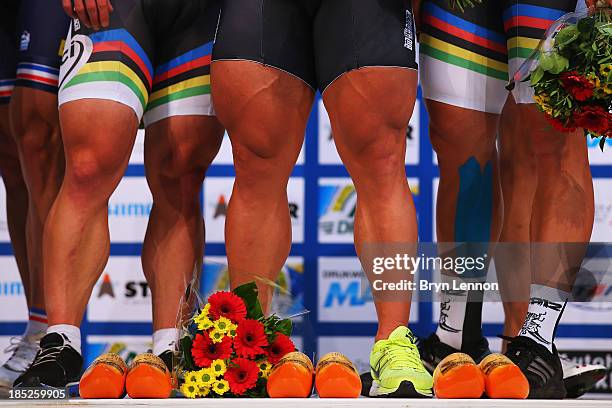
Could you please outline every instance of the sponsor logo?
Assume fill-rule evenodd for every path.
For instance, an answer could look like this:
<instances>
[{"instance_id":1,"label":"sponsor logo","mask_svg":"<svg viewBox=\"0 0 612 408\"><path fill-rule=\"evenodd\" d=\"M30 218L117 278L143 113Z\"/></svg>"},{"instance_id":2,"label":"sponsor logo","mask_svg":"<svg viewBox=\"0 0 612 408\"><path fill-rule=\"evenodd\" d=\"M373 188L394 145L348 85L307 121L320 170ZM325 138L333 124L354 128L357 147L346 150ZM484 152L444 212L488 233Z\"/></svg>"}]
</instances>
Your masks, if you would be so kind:
<instances>
[{"instance_id":1,"label":"sponsor logo","mask_svg":"<svg viewBox=\"0 0 612 408\"><path fill-rule=\"evenodd\" d=\"M521 329L520 334L524 336L524 335L529 334L535 338L539 341L544 344L550 344L550 342L541 336L539 332L541 328L541 323L545 321L546 312L540 313L536 313L528 312L523 326Z\"/></svg>"},{"instance_id":2,"label":"sponsor logo","mask_svg":"<svg viewBox=\"0 0 612 408\"><path fill-rule=\"evenodd\" d=\"M20 37L20 51L23 52L28 50L29 48L30 43L31 39L31 35L28 30L24 30Z\"/></svg>"},{"instance_id":3,"label":"sponsor logo","mask_svg":"<svg viewBox=\"0 0 612 408\"><path fill-rule=\"evenodd\" d=\"M0 281L0 297L7 297L20 296L24 295L24 289L22 283L19 281Z\"/></svg>"},{"instance_id":4,"label":"sponsor logo","mask_svg":"<svg viewBox=\"0 0 612 408\"><path fill-rule=\"evenodd\" d=\"M414 37L413 26L414 26L412 14L410 10L406 10L405 24L404 35L404 47L412 51L414 48Z\"/></svg>"},{"instance_id":5,"label":"sponsor logo","mask_svg":"<svg viewBox=\"0 0 612 408\"><path fill-rule=\"evenodd\" d=\"M60 76L59 89L62 89L64 85L77 75L80 70L88 61L93 51L93 43L91 39L84 35L77 35L73 36L69 33L62 60L62 64L60 70Z\"/></svg>"},{"instance_id":6,"label":"sponsor logo","mask_svg":"<svg viewBox=\"0 0 612 408\"><path fill-rule=\"evenodd\" d=\"M451 307L451 300L444 301L446 302L441 302L440 306L440 310L439 327L443 330L453 333L458 333L462 330L454 328L447 324L447 320L449 316L448 312L450 311Z\"/></svg>"},{"instance_id":7,"label":"sponsor logo","mask_svg":"<svg viewBox=\"0 0 612 408\"><path fill-rule=\"evenodd\" d=\"M98 298L99 298L105 295L109 296L113 298L115 297L113 286L108 273L104 273L103 280L98 293Z\"/></svg>"},{"instance_id":8,"label":"sponsor logo","mask_svg":"<svg viewBox=\"0 0 612 408\"><path fill-rule=\"evenodd\" d=\"M148 217L151 212L153 204L152 202L129 202L125 203L119 202L115 202L109 205L108 210L108 216L123 217Z\"/></svg>"}]
</instances>

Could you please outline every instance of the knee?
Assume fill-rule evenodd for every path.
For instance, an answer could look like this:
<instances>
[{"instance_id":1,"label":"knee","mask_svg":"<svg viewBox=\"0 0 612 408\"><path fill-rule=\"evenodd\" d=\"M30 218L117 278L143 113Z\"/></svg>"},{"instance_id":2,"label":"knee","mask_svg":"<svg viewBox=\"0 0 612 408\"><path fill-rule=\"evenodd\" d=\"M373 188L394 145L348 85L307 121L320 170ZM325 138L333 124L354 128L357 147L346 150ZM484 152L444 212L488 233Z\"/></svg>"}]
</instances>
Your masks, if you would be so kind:
<instances>
[{"instance_id":1,"label":"knee","mask_svg":"<svg viewBox=\"0 0 612 408\"><path fill-rule=\"evenodd\" d=\"M100 157L100 154L89 148L82 148L67 152L66 171L64 184L68 189L68 191L77 195L83 194L89 196L111 196L112 188L107 187L119 181L122 175L123 166L121 162L111 157Z\"/></svg>"},{"instance_id":2,"label":"knee","mask_svg":"<svg viewBox=\"0 0 612 408\"><path fill-rule=\"evenodd\" d=\"M273 139L277 141L283 139L277 138L259 138L261 142L233 143L233 154L234 164L236 171L236 181L243 190L258 190L263 187L273 185L280 187L287 182L296 159L296 154L291 144L285 140L281 142L274 142L271 140L263 141L263 139Z\"/></svg>"},{"instance_id":3,"label":"knee","mask_svg":"<svg viewBox=\"0 0 612 408\"><path fill-rule=\"evenodd\" d=\"M49 117L44 113L31 107L25 112L23 112L19 119L15 121L15 137L22 154L27 161L33 161L40 162L49 152L58 149L61 143L59 125L55 117Z\"/></svg>"}]
</instances>

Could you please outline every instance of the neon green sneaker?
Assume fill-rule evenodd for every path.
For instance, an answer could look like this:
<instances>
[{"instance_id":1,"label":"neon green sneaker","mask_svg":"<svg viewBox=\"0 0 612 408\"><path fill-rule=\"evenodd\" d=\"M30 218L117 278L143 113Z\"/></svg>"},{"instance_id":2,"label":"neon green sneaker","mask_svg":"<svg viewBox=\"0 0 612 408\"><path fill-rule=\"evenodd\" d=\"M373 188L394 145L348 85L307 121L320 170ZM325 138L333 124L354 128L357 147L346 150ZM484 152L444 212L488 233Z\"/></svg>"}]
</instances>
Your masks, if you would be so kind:
<instances>
[{"instance_id":1,"label":"neon green sneaker","mask_svg":"<svg viewBox=\"0 0 612 408\"><path fill-rule=\"evenodd\" d=\"M376 342L370 354L371 373L373 381L370 391L370 397L417 398L433 397L433 378L422 364L418 350L415 344L416 338L406 326L400 326L393 331L387 340L381 340Z\"/></svg>"}]
</instances>

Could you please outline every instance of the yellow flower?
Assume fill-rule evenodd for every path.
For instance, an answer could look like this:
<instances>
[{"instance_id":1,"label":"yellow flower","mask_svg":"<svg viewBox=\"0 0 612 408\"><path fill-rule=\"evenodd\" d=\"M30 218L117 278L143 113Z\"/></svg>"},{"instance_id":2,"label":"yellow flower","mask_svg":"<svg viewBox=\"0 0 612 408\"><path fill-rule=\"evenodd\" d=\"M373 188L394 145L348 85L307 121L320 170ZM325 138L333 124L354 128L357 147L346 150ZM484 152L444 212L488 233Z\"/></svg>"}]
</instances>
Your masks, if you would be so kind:
<instances>
[{"instance_id":1,"label":"yellow flower","mask_svg":"<svg viewBox=\"0 0 612 408\"><path fill-rule=\"evenodd\" d=\"M606 94L612 94L612 83L606 83L604 87L604 90Z\"/></svg>"},{"instance_id":2,"label":"yellow flower","mask_svg":"<svg viewBox=\"0 0 612 408\"><path fill-rule=\"evenodd\" d=\"M214 329L208 333L213 343L218 343L222 342L225 336L225 334L224 333L217 330L218 329Z\"/></svg>"},{"instance_id":3,"label":"yellow flower","mask_svg":"<svg viewBox=\"0 0 612 408\"><path fill-rule=\"evenodd\" d=\"M205 387L209 387L212 385L216 378L215 374L211 368L205 368L195 372L197 380L197 385L201 388Z\"/></svg>"},{"instance_id":4,"label":"yellow flower","mask_svg":"<svg viewBox=\"0 0 612 408\"><path fill-rule=\"evenodd\" d=\"M213 327L213 323L207 315L202 312L196 316L194 320L197 325L199 330L207 330Z\"/></svg>"},{"instance_id":5,"label":"yellow flower","mask_svg":"<svg viewBox=\"0 0 612 408\"><path fill-rule=\"evenodd\" d=\"M197 371L187 371L185 374L185 382L196 384L198 380L198 375Z\"/></svg>"},{"instance_id":6,"label":"yellow flower","mask_svg":"<svg viewBox=\"0 0 612 408\"><path fill-rule=\"evenodd\" d=\"M226 363L222 360L218 359L213 361L210 367L210 368L214 374L214 376L218 377L224 375L226 372L227 368Z\"/></svg>"},{"instance_id":7,"label":"yellow flower","mask_svg":"<svg viewBox=\"0 0 612 408\"><path fill-rule=\"evenodd\" d=\"M209 304L208 302L202 310L202 314L203 314L207 317L209 317L210 303Z\"/></svg>"},{"instance_id":8,"label":"yellow flower","mask_svg":"<svg viewBox=\"0 0 612 408\"><path fill-rule=\"evenodd\" d=\"M263 378L268 378L269 375L273 365L266 360L264 360L259 362L258 361L259 371Z\"/></svg>"},{"instance_id":9,"label":"yellow flower","mask_svg":"<svg viewBox=\"0 0 612 408\"><path fill-rule=\"evenodd\" d=\"M213 385L212 389L215 393L219 395L223 395L225 393L229 390L229 384L227 380L222 379L217 381Z\"/></svg>"},{"instance_id":10,"label":"yellow flower","mask_svg":"<svg viewBox=\"0 0 612 408\"><path fill-rule=\"evenodd\" d=\"M587 76L587 78L592 85L596 88L599 88L601 85L601 81L599 77L594 73L589 73Z\"/></svg>"},{"instance_id":11,"label":"yellow flower","mask_svg":"<svg viewBox=\"0 0 612 408\"><path fill-rule=\"evenodd\" d=\"M181 387L182 392L186 398L196 398L199 392L199 388L198 388L197 384L190 382L186 381Z\"/></svg>"},{"instance_id":12,"label":"yellow flower","mask_svg":"<svg viewBox=\"0 0 612 408\"><path fill-rule=\"evenodd\" d=\"M233 325L235 326L233 327L228 331L227 335L230 337L234 338L236 336L237 332L237 325Z\"/></svg>"},{"instance_id":13,"label":"yellow flower","mask_svg":"<svg viewBox=\"0 0 612 408\"><path fill-rule=\"evenodd\" d=\"M605 64L600 65L600 73L605 77L609 76L608 75L612 70L612 64Z\"/></svg>"},{"instance_id":14,"label":"yellow flower","mask_svg":"<svg viewBox=\"0 0 612 408\"><path fill-rule=\"evenodd\" d=\"M218 320L214 321L214 326L215 330L224 334L228 333L231 329L236 327L236 325L232 323L232 321L227 318L221 316Z\"/></svg>"},{"instance_id":15,"label":"yellow flower","mask_svg":"<svg viewBox=\"0 0 612 408\"><path fill-rule=\"evenodd\" d=\"M207 397L210 392L210 387L200 387L199 389L198 396L201 397Z\"/></svg>"}]
</instances>

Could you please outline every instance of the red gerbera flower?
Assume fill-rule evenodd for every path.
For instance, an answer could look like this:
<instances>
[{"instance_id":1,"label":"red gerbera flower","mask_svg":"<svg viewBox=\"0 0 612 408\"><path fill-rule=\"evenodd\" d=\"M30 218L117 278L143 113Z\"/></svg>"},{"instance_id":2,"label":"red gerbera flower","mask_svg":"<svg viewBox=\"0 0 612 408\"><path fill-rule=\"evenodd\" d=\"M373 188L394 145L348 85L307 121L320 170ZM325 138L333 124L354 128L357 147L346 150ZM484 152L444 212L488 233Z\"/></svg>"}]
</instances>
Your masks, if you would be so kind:
<instances>
[{"instance_id":1,"label":"red gerbera flower","mask_svg":"<svg viewBox=\"0 0 612 408\"><path fill-rule=\"evenodd\" d=\"M573 95L576 100L580 101L584 101L588 99L593 96L593 92L594 86L588 79L583 76L579 75L576 71L571 71L560 74L560 79L563 86L569 93Z\"/></svg>"},{"instance_id":2,"label":"red gerbera flower","mask_svg":"<svg viewBox=\"0 0 612 408\"><path fill-rule=\"evenodd\" d=\"M277 333L275 339L266 350L268 356L268 360L271 364L275 364L279 362L285 355L291 352L295 351L295 346L292 341L289 337L281 333Z\"/></svg>"},{"instance_id":3,"label":"red gerbera flower","mask_svg":"<svg viewBox=\"0 0 612 408\"><path fill-rule=\"evenodd\" d=\"M224 377L229 383L230 391L234 394L241 395L256 385L259 373L259 366L254 362L244 358L237 358L232 361L225 374Z\"/></svg>"},{"instance_id":4,"label":"red gerbera flower","mask_svg":"<svg viewBox=\"0 0 612 408\"><path fill-rule=\"evenodd\" d=\"M571 123L567 123L567 124L556 118L554 118L549 115L545 115L546 118L555 130L566 133L575 131L576 129L575 125L569 121Z\"/></svg>"},{"instance_id":5,"label":"red gerbera flower","mask_svg":"<svg viewBox=\"0 0 612 408\"><path fill-rule=\"evenodd\" d=\"M262 354L266 351L262 348L268 345L267 336L266 338L264 325L258 321L251 319L246 319L239 323L234 340L234 347L238 355L243 357L252 358L256 357L258 354Z\"/></svg>"},{"instance_id":6,"label":"red gerbera flower","mask_svg":"<svg viewBox=\"0 0 612 408\"><path fill-rule=\"evenodd\" d=\"M209 297L208 302L210 305L210 314L215 320L222 316L227 318L236 323L239 322L245 318L247 314L246 306L242 298L231 292L217 292Z\"/></svg>"},{"instance_id":7,"label":"red gerbera flower","mask_svg":"<svg viewBox=\"0 0 612 408\"><path fill-rule=\"evenodd\" d=\"M576 121L576 125L594 132L598 134L605 134L609 131L610 115L605 109L600 106L586 106L582 108L581 112L577 114Z\"/></svg>"},{"instance_id":8,"label":"red gerbera flower","mask_svg":"<svg viewBox=\"0 0 612 408\"><path fill-rule=\"evenodd\" d=\"M230 357L232 350L232 339L228 335L220 343L214 343L209 336L207 332L202 333L204 334L197 334L192 344L191 354L193 355L194 361L198 367L207 368L212 364L213 360L219 359L224 360Z\"/></svg>"}]
</instances>

